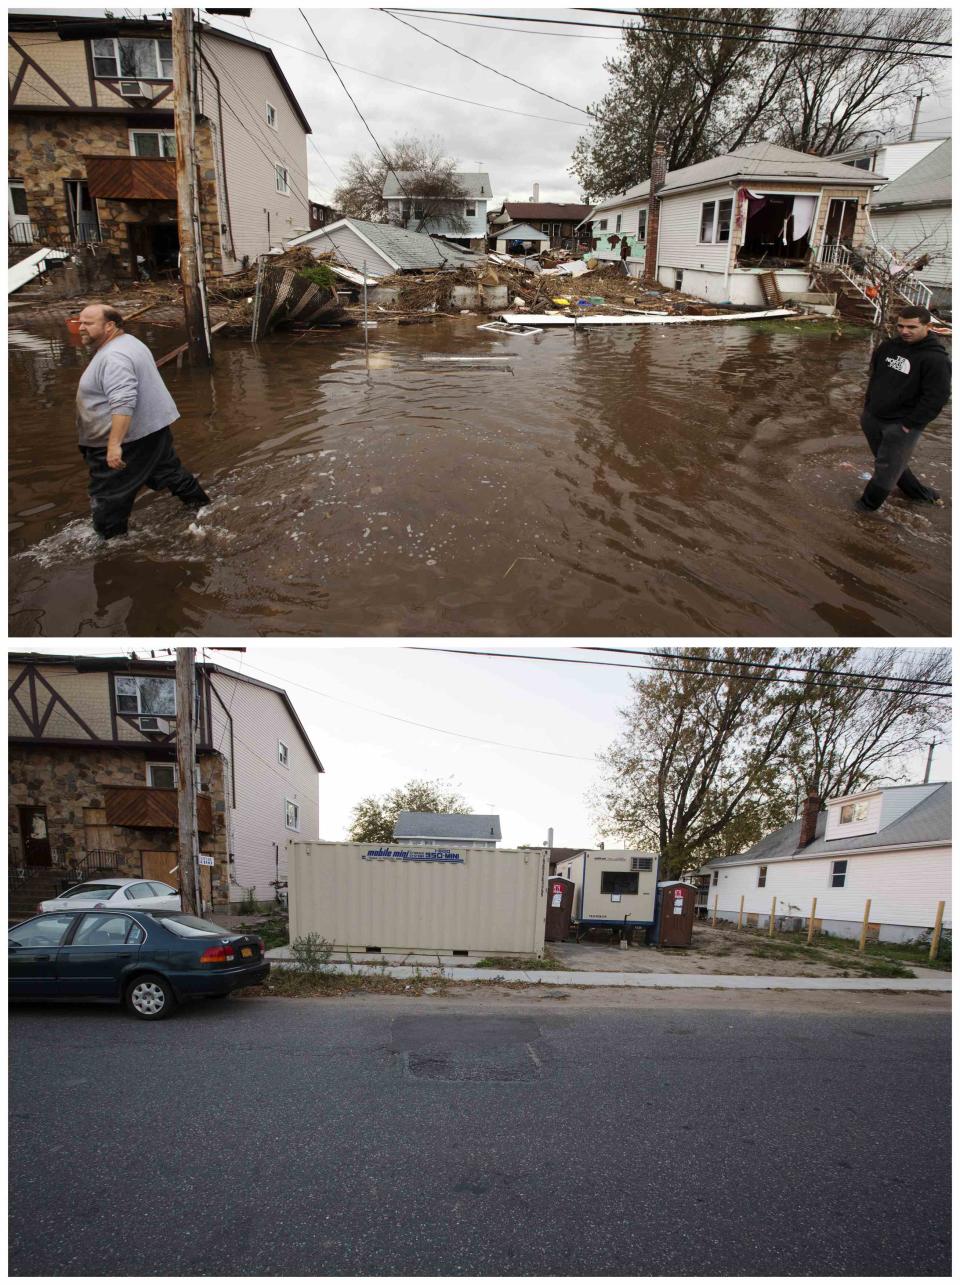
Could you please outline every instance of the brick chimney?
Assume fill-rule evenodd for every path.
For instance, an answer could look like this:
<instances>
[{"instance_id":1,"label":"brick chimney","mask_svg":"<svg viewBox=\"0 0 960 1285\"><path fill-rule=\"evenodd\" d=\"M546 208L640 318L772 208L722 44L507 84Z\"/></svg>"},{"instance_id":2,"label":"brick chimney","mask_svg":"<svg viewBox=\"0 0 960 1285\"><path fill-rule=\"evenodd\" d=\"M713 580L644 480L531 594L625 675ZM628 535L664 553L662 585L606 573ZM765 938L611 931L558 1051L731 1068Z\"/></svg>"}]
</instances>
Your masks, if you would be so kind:
<instances>
[{"instance_id":1,"label":"brick chimney","mask_svg":"<svg viewBox=\"0 0 960 1285\"><path fill-rule=\"evenodd\" d=\"M650 169L650 192L647 221L645 253L643 274L644 278L654 282L656 278L656 269L658 242L660 209L661 201L657 194L664 184L667 174L667 136L662 130L658 130L655 139Z\"/></svg>"},{"instance_id":2,"label":"brick chimney","mask_svg":"<svg viewBox=\"0 0 960 1285\"><path fill-rule=\"evenodd\" d=\"M814 839L816 835L817 819L822 807L822 799L814 790L810 790L804 803L801 818L801 825L798 843L798 849L807 847Z\"/></svg>"}]
</instances>

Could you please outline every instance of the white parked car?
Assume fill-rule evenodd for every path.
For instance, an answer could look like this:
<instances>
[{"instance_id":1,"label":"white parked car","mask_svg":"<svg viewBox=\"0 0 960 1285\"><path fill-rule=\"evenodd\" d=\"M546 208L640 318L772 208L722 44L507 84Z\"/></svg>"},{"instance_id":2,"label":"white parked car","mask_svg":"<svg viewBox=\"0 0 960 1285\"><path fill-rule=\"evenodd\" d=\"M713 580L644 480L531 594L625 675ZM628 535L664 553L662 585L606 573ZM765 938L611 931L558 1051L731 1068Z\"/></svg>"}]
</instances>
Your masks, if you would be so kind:
<instances>
[{"instance_id":1,"label":"white parked car","mask_svg":"<svg viewBox=\"0 0 960 1285\"><path fill-rule=\"evenodd\" d=\"M76 885L66 890L57 897L40 902L37 907L37 913L84 908L113 908L125 906L147 910L181 910L180 895L175 888L157 881L128 878L105 878Z\"/></svg>"}]
</instances>

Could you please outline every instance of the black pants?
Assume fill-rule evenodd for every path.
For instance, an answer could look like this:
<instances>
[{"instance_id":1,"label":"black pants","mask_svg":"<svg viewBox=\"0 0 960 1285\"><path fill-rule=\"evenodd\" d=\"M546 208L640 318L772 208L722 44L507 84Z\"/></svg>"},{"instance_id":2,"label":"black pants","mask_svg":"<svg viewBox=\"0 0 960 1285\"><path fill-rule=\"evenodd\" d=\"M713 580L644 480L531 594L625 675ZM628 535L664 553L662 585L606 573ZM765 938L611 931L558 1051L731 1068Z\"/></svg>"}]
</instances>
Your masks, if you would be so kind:
<instances>
[{"instance_id":1,"label":"black pants","mask_svg":"<svg viewBox=\"0 0 960 1285\"><path fill-rule=\"evenodd\" d=\"M938 492L924 485L910 470L907 465L922 435L922 430L903 431L901 422L881 420L864 410L859 422L875 459L874 472L861 497L861 503L867 508L873 510L879 509L895 486L908 498L931 503L939 498Z\"/></svg>"},{"instance_id":2,"label":"black pants","mask_svg":"<svg viewBox=\"0 0 960 1285\"><path fill-rule=\"evenodd\" d=\"M145 486L155 490L168 489L187 506L198 507L210 502L196 478L181 463L174 448L171 429L167 427L121 447L125 468L112 470L106 463L106 447L79 447L89 469L88 490L90 494L93 525L98 534L107 539L127 532L129 516L138 493Z\"/></svg>"}]
</instances>

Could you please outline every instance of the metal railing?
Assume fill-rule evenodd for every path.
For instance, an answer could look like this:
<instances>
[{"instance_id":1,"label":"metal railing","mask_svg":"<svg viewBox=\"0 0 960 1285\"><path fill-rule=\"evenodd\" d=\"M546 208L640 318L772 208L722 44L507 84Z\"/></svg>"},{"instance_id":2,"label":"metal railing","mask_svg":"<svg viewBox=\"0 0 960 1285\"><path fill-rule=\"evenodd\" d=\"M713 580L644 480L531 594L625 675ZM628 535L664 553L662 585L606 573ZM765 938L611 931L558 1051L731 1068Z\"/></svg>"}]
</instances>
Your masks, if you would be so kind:
<instances>
[{"instance_id":1,"label":"metal railing","mask_svg":"<svg viewBox=\"0 0 960 1285\"><path fill-rule=\"evenodd\" d=\"M909 266L900 262L889 250L877 241L874 233L874 248L886 261L892 276L893 288L897 294L910 303L930 309L932 298L932 290L914 276Z\"/></svg>"},{"instance_id":2,"label":"metal railing","mask_svg":"<svg viewBox=\"0 0 960 1285\"><path fill-rule=\"evenodd\" d=\"M62 225L42 223L27 220L8 224L8 246L33 246L44 248L70 249L88 245L98 245L103 241L99 228L89 224L82 224L69 235L64 235Z\"/></svg>"},{"instance_id":3,"label":"metal railing","mask_svg":"<svg viewBox=\"0 0 960 1285\"><path fill-rule=\"evenodd\" d=\"M817 260L820 264L834 268L873 306L875 323L879 321L880 305L874 298L867 294L868 287L874 286L868 267L862 255L858 251L838 242L823 242L819 248ZM932 290L914 276L909 266L901 263L892 253L879 243L871 229L874 240L870 251L880 255L885 262L892 292L903 301L929 309L932 301Z\"/></svg>"},{"instance_id":4,"label":"metal railing","mask_svg":"<svg viewBox=\"0 0 960 1285\"><path fill-rule=\"evenodd\" d=\"M843 277L872 309L874 326L879 325L881 308L877 299L868 294L867 290L872 284L864 270L866 266L861 256L849 247L840 242L824 242L820 245L817 256L817 262L824 266L831 267Z\"/></svg>"}]
</instances>

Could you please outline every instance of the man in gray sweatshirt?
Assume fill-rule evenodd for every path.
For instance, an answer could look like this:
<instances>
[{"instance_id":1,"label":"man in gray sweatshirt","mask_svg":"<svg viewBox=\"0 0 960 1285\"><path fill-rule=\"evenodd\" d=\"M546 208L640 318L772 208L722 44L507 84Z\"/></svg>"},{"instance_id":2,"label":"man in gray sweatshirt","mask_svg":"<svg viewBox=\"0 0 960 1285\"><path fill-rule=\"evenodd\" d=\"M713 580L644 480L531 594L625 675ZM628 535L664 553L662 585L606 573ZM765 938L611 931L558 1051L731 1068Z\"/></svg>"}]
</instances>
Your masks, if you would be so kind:
<instances>
[{"instance_id":1,"label":"man in gray sweatshirt","mask_svg":"<svg viewBox=\"0 0 960 1285\"><path fill-rule=\"evenodd\" d=\"M77 421L80 450L88 466L93 525L98 534L106 539L126 533L133 504L143 486L158 490L167 488L189 508L199 509L210 501L195 477L183 467L175 452L170 425L180 414L158 371L150 350L139 340L124 332L122 315L115 309L100 302L87 305L80 314L79 327L82 343L95 352L79 383L77 395Z\"/></svg>"}]
</instances>

